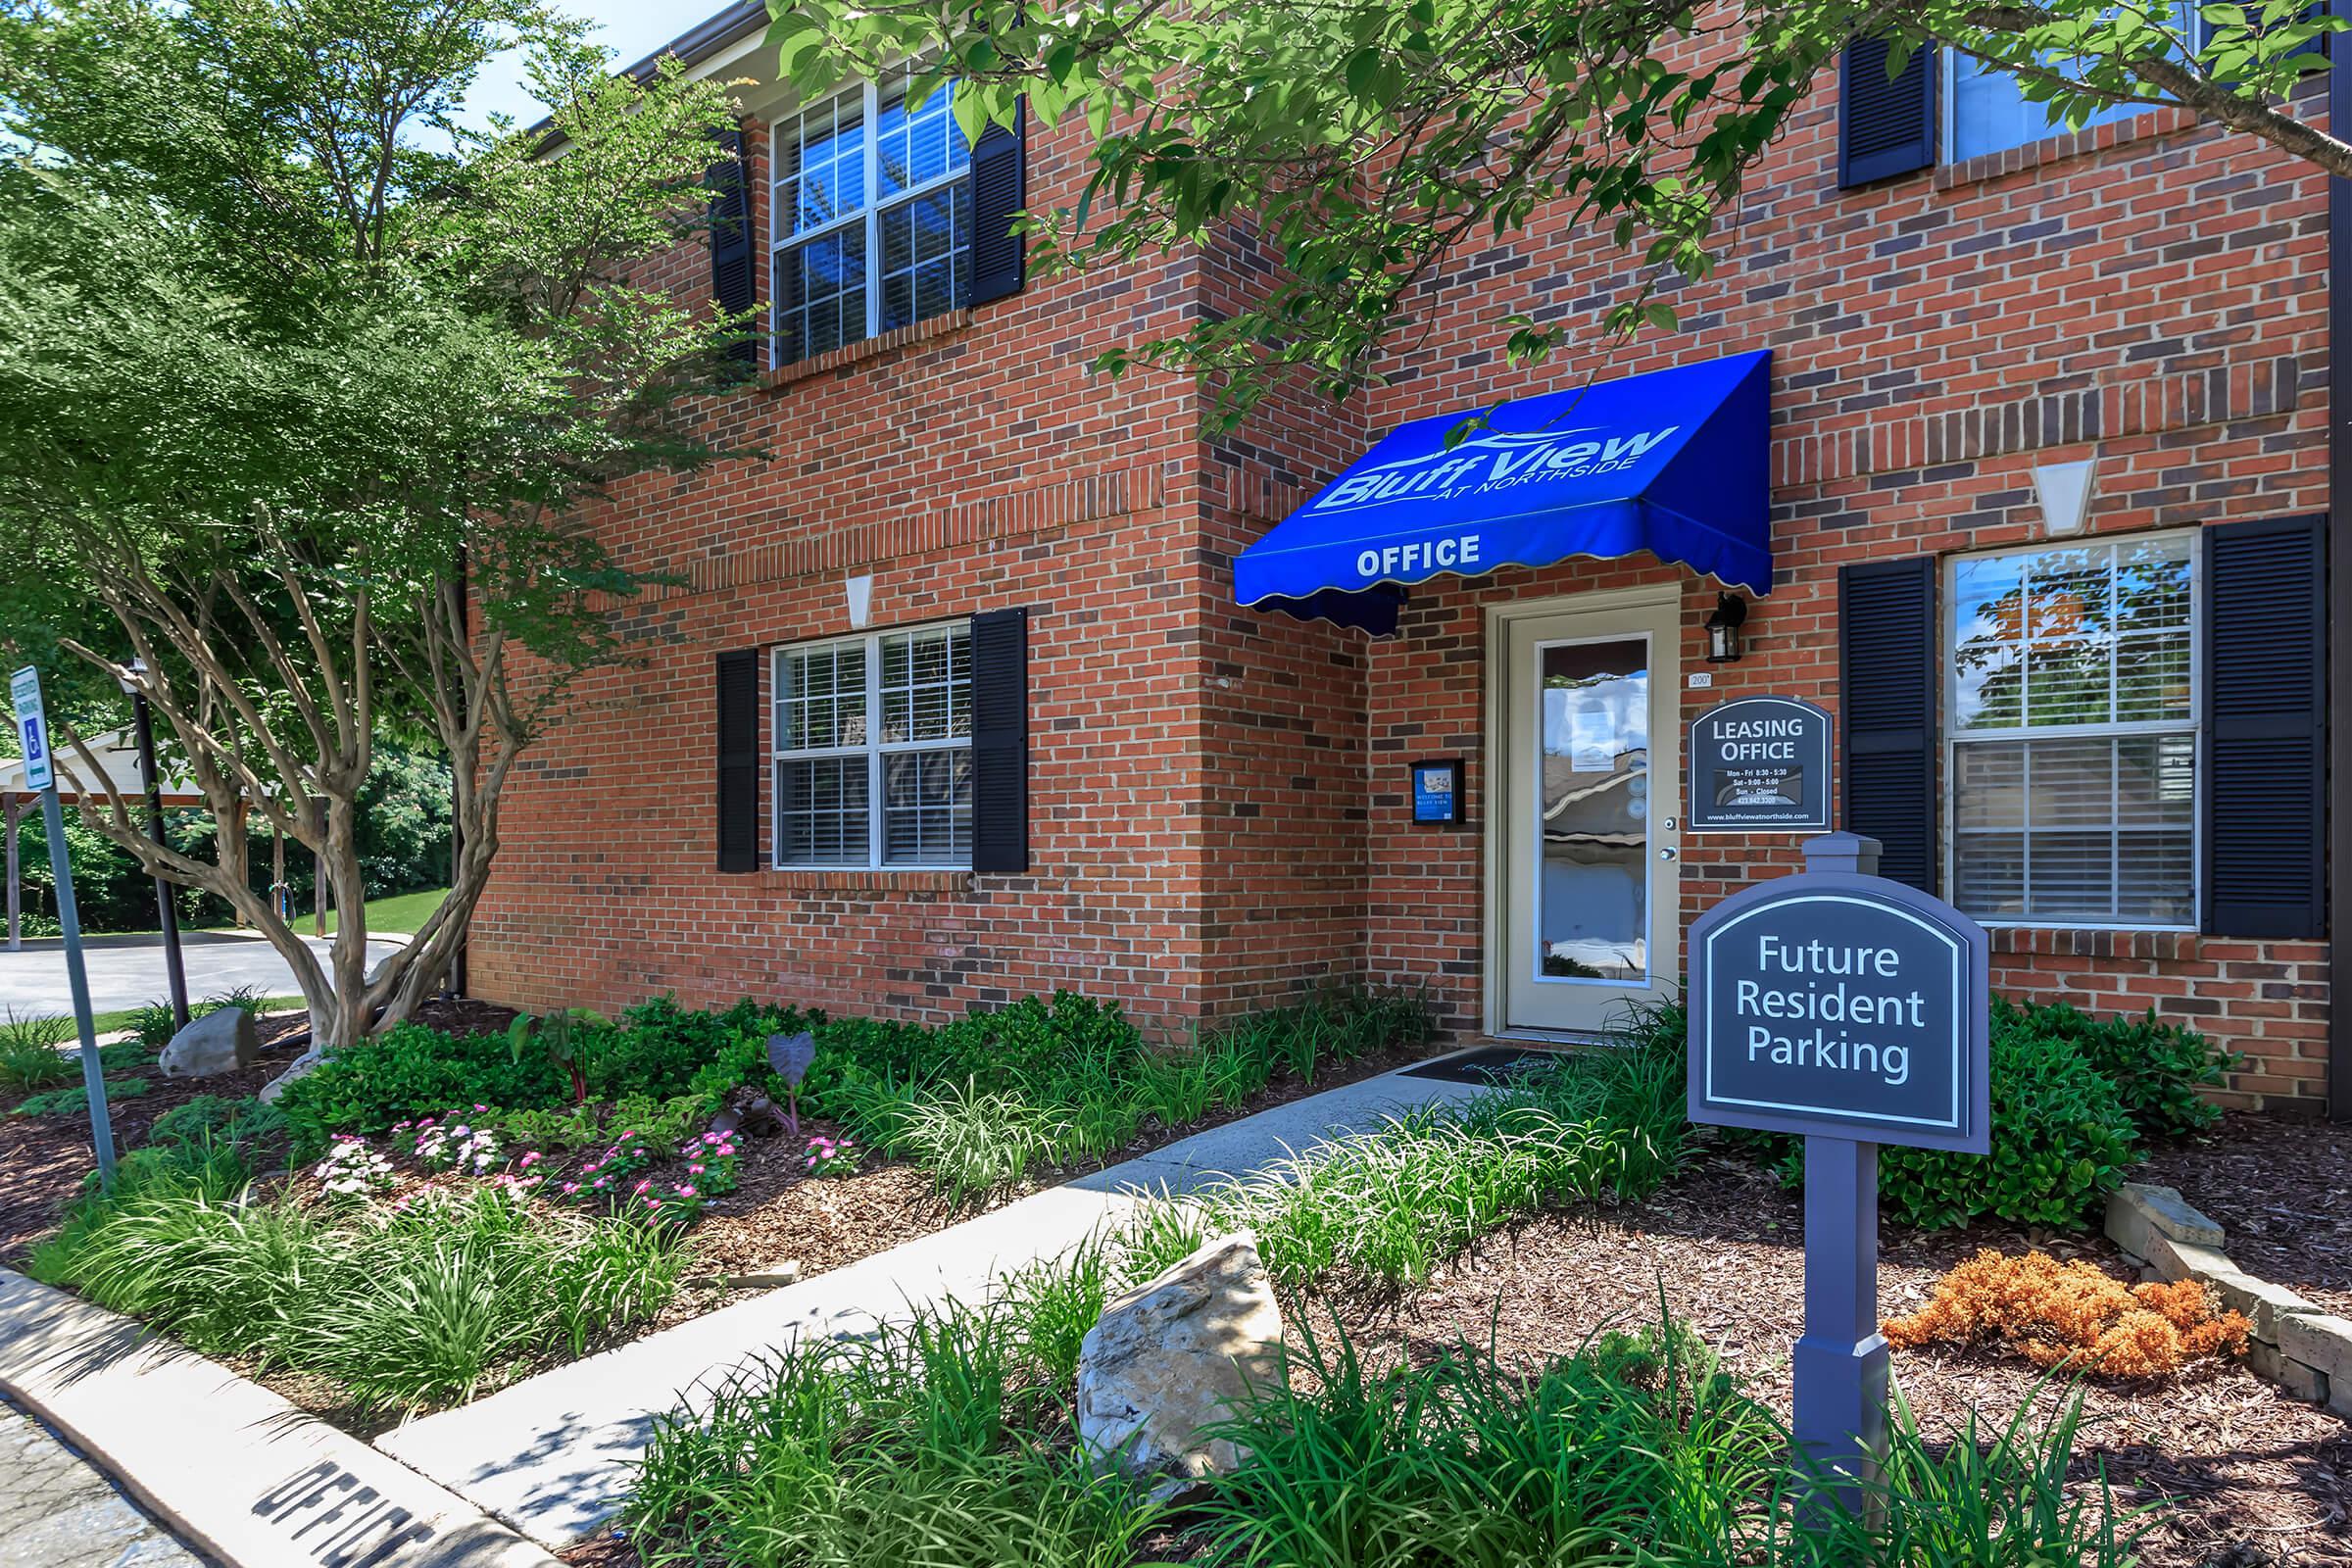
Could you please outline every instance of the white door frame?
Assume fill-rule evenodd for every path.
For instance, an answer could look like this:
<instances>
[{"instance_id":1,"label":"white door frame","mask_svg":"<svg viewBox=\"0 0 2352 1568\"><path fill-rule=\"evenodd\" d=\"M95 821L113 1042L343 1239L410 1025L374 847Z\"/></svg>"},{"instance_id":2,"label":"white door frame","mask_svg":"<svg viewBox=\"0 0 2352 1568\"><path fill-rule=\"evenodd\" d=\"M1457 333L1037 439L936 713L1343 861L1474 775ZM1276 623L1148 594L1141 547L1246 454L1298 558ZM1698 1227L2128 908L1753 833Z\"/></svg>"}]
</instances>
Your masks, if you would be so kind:
<instances>
[{"instance_id":1,"label":"white door frame","mask_svg":"<svg viewBox=\"0 0 2352 1568\"><path fill-rule=\"evenodd\" d=\"M1510 684L1503 676L1510 655L1510 633L1515 622L1575 614L1644 610L1671 610L1679 637L1685 584L1676 581L1485 606L1483 675L1486 683L1484 756L1486 802L1483 813L1482 1020L1485 1033L1493 1037L1562 1038L1560 1032L1509 1025L1507 1013L1509 936L1508 887L1504 873L1513 810L1513 784L1508 763ZM1652 972L1670 972L1681 944L1682 907L1678 898L1669 908L1653 909ZM1681 818L1679 760L1674 767L1651 771L1652 808L1661 820ZM1679 760L1681 694L1680 642L1666 652L1673 661L1671 710L1676 716L1676 755ZM1661 830L1679 854L1679 833Z\"/></svg>"}]
</instances>

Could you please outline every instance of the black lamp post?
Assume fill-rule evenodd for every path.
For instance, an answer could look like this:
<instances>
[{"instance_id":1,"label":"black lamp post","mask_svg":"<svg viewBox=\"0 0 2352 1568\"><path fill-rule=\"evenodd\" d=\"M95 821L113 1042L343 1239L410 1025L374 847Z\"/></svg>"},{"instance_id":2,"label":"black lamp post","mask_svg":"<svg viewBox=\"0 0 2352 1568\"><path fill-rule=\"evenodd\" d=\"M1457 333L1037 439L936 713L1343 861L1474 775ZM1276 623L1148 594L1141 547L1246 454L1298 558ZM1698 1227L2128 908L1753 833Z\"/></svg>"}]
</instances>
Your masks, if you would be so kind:
<instances>
[{"instance_id":1,"label":"black lamp post","mask_svg":"<svg viewBox=\"0 0 2352 1568\"><path fill-rule=\"evenodd\" d=\"M174 901L170 884L160 874L154 878L167 967L170 995L175 1029L185 1027L189 1021L189 1004ZM151 840L161 847L166 842L166 830L148 700L135 680L122 683L132 699L135 739L145 779ZM145 673L145 662L134 660L129 667L134 675Z\"/></svg>"}]
</instances>

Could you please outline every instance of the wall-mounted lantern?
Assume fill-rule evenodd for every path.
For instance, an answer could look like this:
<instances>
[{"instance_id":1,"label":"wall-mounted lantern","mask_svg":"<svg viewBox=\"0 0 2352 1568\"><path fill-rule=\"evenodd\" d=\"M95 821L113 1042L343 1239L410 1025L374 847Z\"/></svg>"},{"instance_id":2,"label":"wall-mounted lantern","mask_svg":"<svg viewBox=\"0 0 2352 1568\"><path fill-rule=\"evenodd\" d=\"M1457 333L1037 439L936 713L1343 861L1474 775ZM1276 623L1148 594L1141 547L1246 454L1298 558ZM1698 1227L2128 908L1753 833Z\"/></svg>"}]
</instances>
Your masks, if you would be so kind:
<instances>
[{"instance_id":1,"label":"wall-mounted lantern","mask_svg":"<svg viewBox=\"0 0 2352 1568\"><path fill-rule=\"evenodd\" d=\"M1706 658L1709 662L1730 662L1739 661L1743 656L1740 630L1746 617L1748 608L1745 600L1735 593L1720 593L1717 607L1704 623L1707 634L1708 648Z\"/></svg>"}]
</instances>

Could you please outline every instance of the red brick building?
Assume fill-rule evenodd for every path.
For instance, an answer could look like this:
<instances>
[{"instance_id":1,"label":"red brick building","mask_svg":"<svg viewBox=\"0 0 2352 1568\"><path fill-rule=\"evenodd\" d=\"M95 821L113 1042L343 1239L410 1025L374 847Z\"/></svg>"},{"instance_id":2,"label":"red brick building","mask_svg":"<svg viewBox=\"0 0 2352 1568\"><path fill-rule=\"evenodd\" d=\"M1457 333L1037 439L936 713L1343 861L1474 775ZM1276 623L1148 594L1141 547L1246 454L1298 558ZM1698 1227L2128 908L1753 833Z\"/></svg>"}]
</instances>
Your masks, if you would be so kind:
<instances>
[{"instance_id":1,"label":"red brick building","mask_svg":"<svg viewBox=\"0 0 2352 1568\"><path fill-rule=\"evenodd\" d=\"M2050 135L2000 80L1924 56L1894 84L1872 67L1824 82L1750 188L1717 275L1679 294L1680 324L1612 357L1610 378L1770 355L1756 481L1720 486L1769 542L1769 581L1733 587L1663 547L1500 565L1406 554L1328 584L1343 619L1395 619L1383 634L1237 602L1235 562L1402 423L1583 385L1590 357L1514 369L1501 360L1504 316L1582 320L1623 280L1624 256L1556 221L1456 261L1416 306L1435 330L1407 338L1378 390L1338 409L1296 396L1212 440L1189 380L1087 373L1098 351L1171 330L1250 289L1260 260L1242 246L1153 259L1112 277L1025 277L1002 215L1072 204L1085 176L1083 125L1038 126L965 152L936 102L910 115L886 81L814 105L746 89L746 245L672 258L679 292L767 301L776 335L762 384L720 411L726 431L769 458L626 486L598 522L629 561L684 578L635 611L648 657L591 682L510 797L502 853L469 948L471 988L505 1002L613 1006L665 988L697 1003L758 993L848 1010L934 1015L1058 985L1115 998L1169 1032L1339 976L1430 983L1463 1034L1571 1036L1680 981L1682 926L1731 891L1800 864L1797 831L1686 832L1685 725L1735 695L1796 696L1834 714L1832 821L1886 843L1885 872L1939 892L1992 930L1996 989L2180 1018L2246 1053L2241 1101L2309 1111L2325 1104L2331 1035L2325 868L2329 191L2307 166L2168 112ZM706 69L766 81L758 7L737 7L674 46ZM1417 823L1411 764L1459 762L1459 825ZM1710 622L1741 616L1735 660L1709 660Z\"/></svg>"}]
</instances>

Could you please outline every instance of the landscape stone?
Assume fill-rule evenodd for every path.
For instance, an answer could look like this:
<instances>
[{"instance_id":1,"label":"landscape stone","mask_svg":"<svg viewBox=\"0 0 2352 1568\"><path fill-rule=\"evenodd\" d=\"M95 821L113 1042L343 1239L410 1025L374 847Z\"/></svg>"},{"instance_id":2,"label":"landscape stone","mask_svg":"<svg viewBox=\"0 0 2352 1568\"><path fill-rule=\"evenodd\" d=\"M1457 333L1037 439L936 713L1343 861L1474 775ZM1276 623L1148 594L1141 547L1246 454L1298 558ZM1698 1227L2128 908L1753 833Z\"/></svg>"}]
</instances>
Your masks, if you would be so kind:
<instances>
[{"instance_id":1,"label":"landscape stone","mask_svg":"<svg viewBox=\"0 0 2352 1568\"><path fill-rule=\"evenodd\" d=\"M2256 1338L2276 1343L2278 1336L2278 1322L2284 1315L2319 1312L2317 1304L2289 1289L2232 1269L2203 1277L2223 1309L2242 1312L2251 1321Z\"/></svg>"},{"instance_id":2,"label":"landscape stone","mask_svg":"<svg viewBox=\"0 0 2352 1568\"><path fill-rule=\"evenodd\" d=\"M2159 1236L2200 1247L2218 1250L2227 1245L2223 1227L2188 1204L2176 1188L2154 1184L2127 1183L2109 1198L2105 1220L2106 1235L2122 1249L2142 1257L2152 1257L2152 1238Z\"/></svg>"},{"instance_id":3,"label":"landscape stone","mask_svg":"<svg viewBox=\"0 0 2352 1568\"><path fill-rule=\"evenodd\" d=\"M1252 1234L1244 1232L1212 1240L1174 1266L1110 1302L1082 1343L1077 1375L1077 1409L1080 1440L1132 1473L1172 1475L1182 1482L1231 1470L1246 1457L1227 1438L1205 1438L1203 1430L1232 1417L1253 1388L1268 1386L1281 1376L1282 1320Z\"/></svg>"},{"instance_id":4,"label":"landscape stone","mask_svg":"<svg viewBox=\"0 0 2352 1568\"><path fill-rule=\"evenodd\" d=\"M2352 1384L2352 1321L2323 1313L2296 1313L2280 1318L2278 1325L2278 1347L2285 1356L2325 1373L2330 1383Z\"/></svg>"},{"instance_id":5,"label":"landscape stone","mask_svg":"<svg viewBox=\"0 0 2352 1568\"><path fill-rule=\"evenodd\" d=\"M2257 1340L2249 1343L2244 1364L2249 1371L2279 1386L2290 1396L2312 1402L2321 1402L2329 1396L2330 1380L2324 1374L2306 1364L2285 1355L2274 1345Z\"/></svg>"},{"instance_id":6,"label":"landscape stone","mask_svg":"<svg viewBox=\"0 0 2352 1568\"><path fill-rule=\"evenodd\" d=\"M2237 1275L2243 1273L2227 1254L2210 1247L2176 1239L2161 1232L2151 1232L2146 1241L2146 1250L2142 1254L2164 1280L2173 1281L2193 1277L2210 1281L2223 1275Z\"/></svg>"},{"instance_id":7,"label":"landscape stone","mask_svg":"<svg viewBox=\"0 0 2352 1568\"><path fill-rule=\"evenodd\" d=\"M259 1041L252 1015L242 1007L224 1006L195 1018L174 1034L160 1055L158 1067L163 1076L177 1078L202 1078L228 1072L251 1065L259 1054Z\"/></svg>"},{"instance_id":8,"label":"landscape stone","mask_svg":"<svg viewBox=\"0 0 2352 1568\"><path fill-rule=\"evenodd\" d=\"M797 1283L800 1277L800 1265L797 1259L788 1259L743 1272L701 1276L688 1281L693 1285L730 1290L772 1289Z\"/></svg>"}]
</instances>

